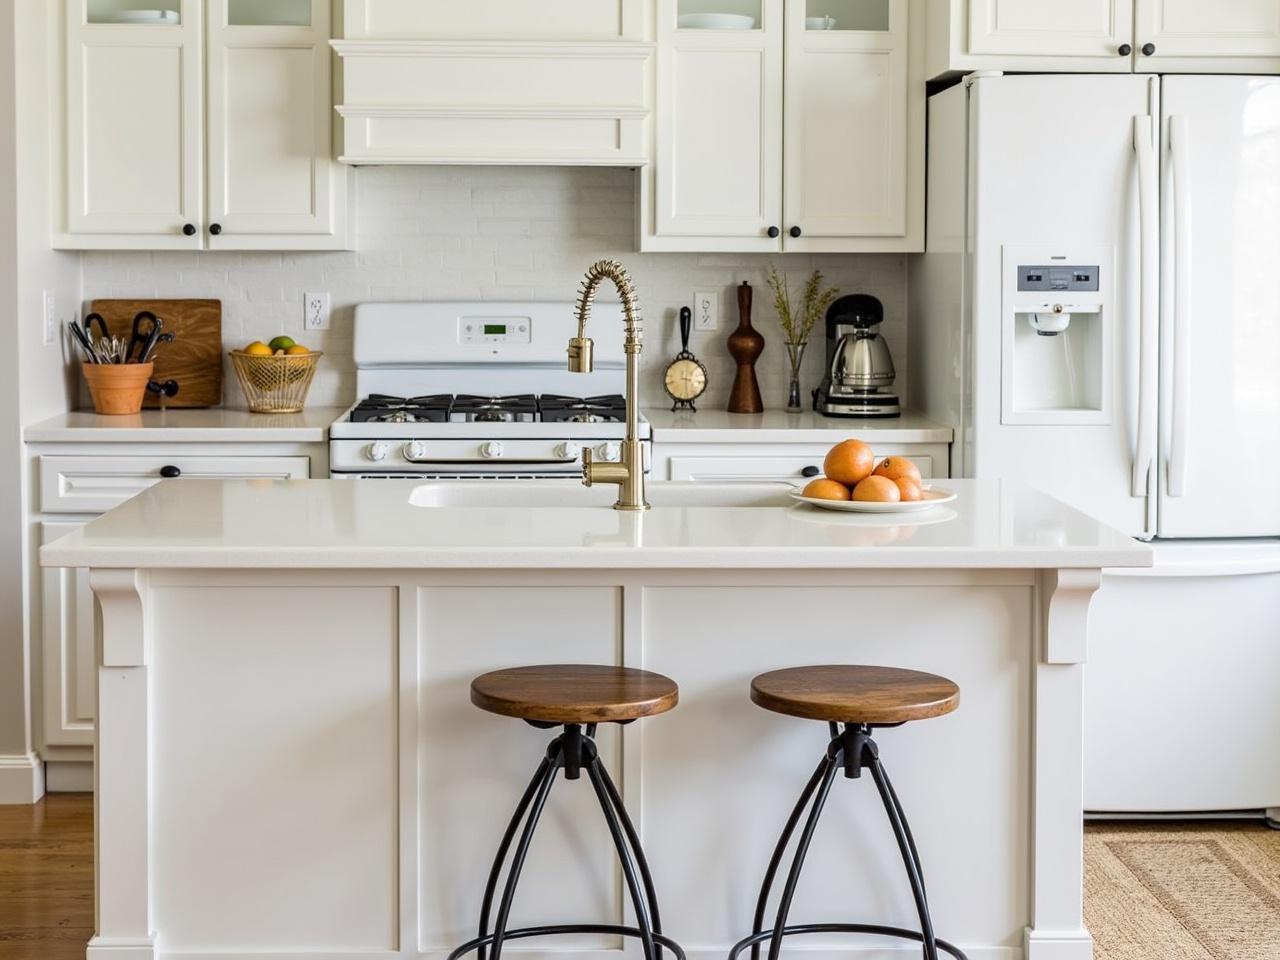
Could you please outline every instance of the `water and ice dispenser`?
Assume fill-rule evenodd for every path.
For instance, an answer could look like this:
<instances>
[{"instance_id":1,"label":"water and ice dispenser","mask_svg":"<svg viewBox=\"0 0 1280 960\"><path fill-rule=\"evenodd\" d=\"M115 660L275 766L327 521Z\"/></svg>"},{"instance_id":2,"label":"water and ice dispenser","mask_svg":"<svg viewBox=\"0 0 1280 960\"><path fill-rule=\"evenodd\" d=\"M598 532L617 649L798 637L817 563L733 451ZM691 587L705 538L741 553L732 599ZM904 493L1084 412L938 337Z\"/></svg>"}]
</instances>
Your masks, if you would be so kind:
<instances>
[{"instance_id":1,"label":"water and ice dispenser","mask_svg":"<svg viewBox=\"0 0 1280 960\"><path fill-rule=\"evenodd\" d=\"M1004 248L1002 358L1002 422L1012 424L1068 424L1108 422L1111 352L1107 333L1111 319L1111 254L1107 251L1026 246Z\"/></svg>"}]
</instances>

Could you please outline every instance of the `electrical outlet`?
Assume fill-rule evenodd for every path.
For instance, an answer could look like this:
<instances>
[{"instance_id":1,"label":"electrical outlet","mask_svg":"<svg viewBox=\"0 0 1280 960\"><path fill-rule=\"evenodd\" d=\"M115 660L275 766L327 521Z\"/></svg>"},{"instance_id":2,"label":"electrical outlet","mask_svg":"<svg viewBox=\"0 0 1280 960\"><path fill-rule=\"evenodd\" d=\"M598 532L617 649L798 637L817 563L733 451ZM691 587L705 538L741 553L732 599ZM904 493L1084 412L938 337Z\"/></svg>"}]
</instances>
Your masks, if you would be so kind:
<instances>
[{"instance_id":1,"label":"electrical outlet","mask_svg":"<svg viewBox=\"0 0 1280 960\"><path fill-rule=\"evenodd\" d=\"M313 294L304 292L304 330L311 331L329 330L330 322L330 295L326 293Z\"/></svg>"},{"instance_id":2,"label":"electrical outlet","mask_svg":"<svg viewBox=\"0 0 1280 960\"><path fill-rule=\"evenodd\" d=\"M43 322L43 345L50 345L55 342L57 335L57 306L55 293L45 290L43 296L44 311Z\"/></svg>"},{"instance_id":3,"label":"electrical outlet","mask_svg":"<svg viewBox=\"0 0 1280 960\"><path fill-rule=\"evenodd\" d=\"M700 331L715 331L719 325L720 299L718 292L695 292L694 297L694 329Z\"/></svg>"}]
</instances>

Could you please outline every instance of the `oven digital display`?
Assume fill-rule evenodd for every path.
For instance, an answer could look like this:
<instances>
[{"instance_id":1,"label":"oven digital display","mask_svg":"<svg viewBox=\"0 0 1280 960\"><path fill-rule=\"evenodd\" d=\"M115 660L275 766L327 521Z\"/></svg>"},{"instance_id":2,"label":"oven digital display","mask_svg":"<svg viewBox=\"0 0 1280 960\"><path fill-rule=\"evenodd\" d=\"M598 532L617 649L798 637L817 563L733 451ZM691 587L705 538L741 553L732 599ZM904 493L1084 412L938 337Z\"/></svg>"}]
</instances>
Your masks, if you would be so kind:
<instances>
[{"instance_id":1,"label":"oven digital display","mask_svg":"<svg viewBox=\"0 0 1280 960\"><path fill-rule=\"evenodd\" d=\"M506 324L498 324L488 323L484 325L483 331L485 336L501 336L506 334L508 329Z\"/></svg>"}]
</instances>

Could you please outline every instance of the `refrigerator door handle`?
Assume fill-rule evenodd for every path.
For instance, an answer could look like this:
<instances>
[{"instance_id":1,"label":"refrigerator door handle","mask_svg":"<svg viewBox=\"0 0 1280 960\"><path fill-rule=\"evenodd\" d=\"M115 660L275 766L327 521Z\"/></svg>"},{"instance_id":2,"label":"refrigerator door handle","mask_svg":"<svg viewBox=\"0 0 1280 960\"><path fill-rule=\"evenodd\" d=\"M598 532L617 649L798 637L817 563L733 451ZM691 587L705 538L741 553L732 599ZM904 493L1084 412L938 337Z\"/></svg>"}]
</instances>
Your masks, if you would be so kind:
<instances>
[{"instance_id":1,"label":"refrigerator door handle","mask_svg":"<svg viewBox=\"0 0 1280 960\"><path fill-rule=\"evenodd\" d=\"M1188 458L1188 419L1190 398L1191 276L1191 190L1188 123L1184 115L1171 115L1169 119L1170 159L1173 183L1174 241L1174 308L1170 445L1167 463L1167 494L1171 497L1182 497L1185 489Z\"/></svg>"},{"instance_id":2,"label":"refrigerator door handle","mask_svg":"<svg viewBox=\"0 0 1280 960\"><path fill-rule=\"evenodd\" d=\"M1147 497L1150 471L1155 444L1156 371L1156 342L1158 326L1158 207L1157 162L1153 140L1154 128L1152 118L1146 114L1134 117L1134 148L1137 155L1140 230L1140 310L1138 384L1138 416L1130 493L1134 497Z\"/></svg>"}]
</instances>

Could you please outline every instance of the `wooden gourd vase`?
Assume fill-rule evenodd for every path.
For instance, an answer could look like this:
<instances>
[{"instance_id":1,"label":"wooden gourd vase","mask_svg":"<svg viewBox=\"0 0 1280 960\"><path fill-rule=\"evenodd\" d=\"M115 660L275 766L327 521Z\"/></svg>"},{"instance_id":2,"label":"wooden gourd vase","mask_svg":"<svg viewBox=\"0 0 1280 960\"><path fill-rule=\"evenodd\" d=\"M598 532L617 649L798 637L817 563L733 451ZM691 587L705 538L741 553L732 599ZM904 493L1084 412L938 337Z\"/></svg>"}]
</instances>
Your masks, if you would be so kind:
<instances>
[{"instance_id":1,"label":"wooden gourd vase","mask_svg":"<svg viewBox=\"0 0 1280 960\"><path fill-rule=\"evenodd\" d=\"M732 413L756 414L763 411L762 397L754 367L765 347L765 338L751 325L751 315L753 290L745 280L737 289L737 295L740 318L738 327L728 337L728 349L736 364L736 374L731 390L727 410Z\"/></svg>"}]
</instances>

